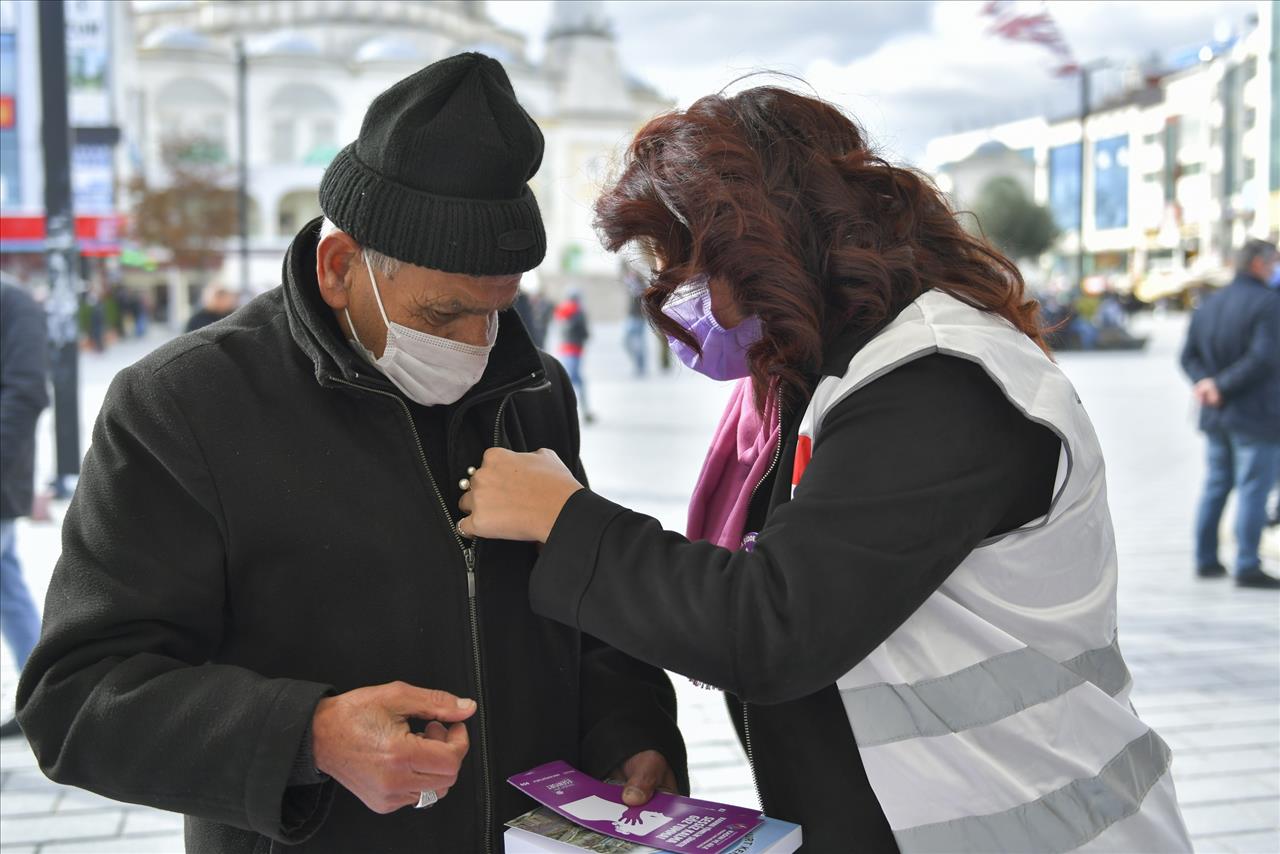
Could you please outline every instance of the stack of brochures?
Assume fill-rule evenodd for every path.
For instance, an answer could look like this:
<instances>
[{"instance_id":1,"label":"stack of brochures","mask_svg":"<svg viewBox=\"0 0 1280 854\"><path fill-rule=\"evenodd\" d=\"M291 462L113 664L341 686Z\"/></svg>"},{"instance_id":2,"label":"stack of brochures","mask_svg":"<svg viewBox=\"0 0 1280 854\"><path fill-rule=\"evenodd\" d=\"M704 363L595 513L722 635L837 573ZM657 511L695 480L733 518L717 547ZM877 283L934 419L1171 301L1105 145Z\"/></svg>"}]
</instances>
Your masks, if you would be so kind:
<instances>
[{"instance_id":1,"label":"stack of brochures","mask_svg":"<svg viewBox=\"0 0 1280 854\"><path fill-rule=\"evenodd\" d=\"M766 817L754 810L658 792L643 807L629 807L622 802L622 787L598 781L563 762L552 762L510 778L509 782L543 805L507 823L509 828L504 839L507 853L588 851L603 854L649 854L663 851L708 854L790 854L800 847L803 835L799 826Z\"/></svg>"}]
</instances>

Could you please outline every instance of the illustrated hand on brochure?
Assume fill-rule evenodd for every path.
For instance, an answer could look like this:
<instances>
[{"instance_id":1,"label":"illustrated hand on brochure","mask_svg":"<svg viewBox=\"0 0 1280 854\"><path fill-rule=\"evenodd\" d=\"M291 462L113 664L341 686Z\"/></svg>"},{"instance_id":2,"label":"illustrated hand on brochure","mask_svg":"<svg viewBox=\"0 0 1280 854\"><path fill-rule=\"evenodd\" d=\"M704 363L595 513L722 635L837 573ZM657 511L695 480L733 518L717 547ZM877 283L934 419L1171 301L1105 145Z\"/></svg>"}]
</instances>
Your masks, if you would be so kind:
<instances>
[{"instance_id":1,"label":"illustrated hand on brochure","mask_svg":"<svg viewBox=\"0 0 1280 854\"><path fill-rule=\"evenodd\" d=\"M656 791L642 808L639 803L622 802L622 793L613 781L603 782L583 773L560 759L508 778L508 782L553 813L574 824L549 827L545 817L536 810L509 823L516 838L530 835L561 839L553 830L571 830L575 825L615 839L624 839L643 847L644 851L701 852L705 854L727 854L744 848L737 843L764 823L764 816L757 810ZM629 785L623 791L646 778L651 782L658 772L674 785L674 774L660 754L646 750L623 763ZM762 845L760 852L772 849Z\"/></svg>"}]
</instances>

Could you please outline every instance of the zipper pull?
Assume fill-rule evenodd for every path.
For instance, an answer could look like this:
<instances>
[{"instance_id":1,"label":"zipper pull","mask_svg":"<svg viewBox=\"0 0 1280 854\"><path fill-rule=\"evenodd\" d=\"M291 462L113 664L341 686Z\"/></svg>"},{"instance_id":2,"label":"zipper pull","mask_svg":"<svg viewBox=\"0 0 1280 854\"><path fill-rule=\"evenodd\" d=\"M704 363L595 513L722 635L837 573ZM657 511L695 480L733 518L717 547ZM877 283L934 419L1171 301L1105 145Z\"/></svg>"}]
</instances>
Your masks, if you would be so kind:
<instances>
[{"instance_id":1,"label":"zipper pull","mask_svg":"<svg viewBox=\"0 0 1280 854\"><path fill-rule=\"evenodd\" d=\"M471 599L475 599L476 593L475 568L476 564L474 547L464 547L463 552L464 560L466 567L467 576L468 596Z\"/></svg>"}]
</instances>

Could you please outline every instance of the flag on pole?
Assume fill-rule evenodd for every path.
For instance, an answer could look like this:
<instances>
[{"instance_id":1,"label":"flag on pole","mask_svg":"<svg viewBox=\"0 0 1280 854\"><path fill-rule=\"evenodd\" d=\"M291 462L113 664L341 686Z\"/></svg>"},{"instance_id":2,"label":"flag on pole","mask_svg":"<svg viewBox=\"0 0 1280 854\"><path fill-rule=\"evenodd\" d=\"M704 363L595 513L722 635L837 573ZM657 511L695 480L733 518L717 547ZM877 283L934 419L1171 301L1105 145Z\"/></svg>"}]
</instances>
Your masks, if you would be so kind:
<instances>
[{"instance_id":1,"label":"flag on pole","mask_svg":"<svg viewBox=\"0 0 1280 854\"><path fill-rule=\"evenodd\" d=\"M982 14L993 19L989 32L1014 41L1026 41L1042 45L1051 51L1061 64L1053 71L1056 77L1079 73L1080 67L1054 19L1043 2L1037 8L1029 9L1014 0L988 0L982 8Z\"/></svg>"}]
</instances>

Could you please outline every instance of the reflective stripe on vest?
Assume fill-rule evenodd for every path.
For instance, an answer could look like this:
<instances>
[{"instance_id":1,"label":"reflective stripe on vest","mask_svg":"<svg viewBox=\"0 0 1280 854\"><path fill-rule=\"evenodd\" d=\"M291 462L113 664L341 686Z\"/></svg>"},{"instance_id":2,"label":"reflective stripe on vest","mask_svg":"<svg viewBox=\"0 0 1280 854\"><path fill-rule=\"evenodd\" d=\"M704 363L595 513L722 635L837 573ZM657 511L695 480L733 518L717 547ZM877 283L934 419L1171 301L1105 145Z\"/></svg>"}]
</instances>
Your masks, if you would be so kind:
<instances>
[{"instance_id":1,"label":"reflective stripe on vest","mask_svg":"<svg viewBox=\"0 0 1280 854\"><path fill-rule=\"evenodd\" d=\"M1134 713L1126 700L1132 683L1117 642L1115 623L1116 558L1100 447L1082 404L1064 375L1028 338L1003 320L935 290L921 296L854 356L844 377L826 377L818 386L800 423L800 445L814 448L812 465L822 465L817 439L825 413L849 395L908 362L937 352L977 363L1023 415L1057 434L1064 444L1049 512L1026 526L980 544L906 622L837 683L870 782L902 851L1063 852L1077 849L1191 851L1172 785L1169 748ZM802 497L804 465L797 458L792 489Z\"/></svg>"},{"instance_id":2,"label":"reflective stripe on vest","mask_svg":"<svg viewBox=\"0 0 1280 854\"><path fill-rule=\"evenodd\" d=\"M856 737L860 746L869 747L908 738L936 736L961 731L1008 717L1033 705L1056 698L1088 680L1112 697L1129 685L1129 672L1120 654L1116 639L1108 646L1088 651L1060 665L1029 646L993 657L952 674L910 684L879 684L840 691L848 714L860 722Z\"/></svg>"}]
</instances>

